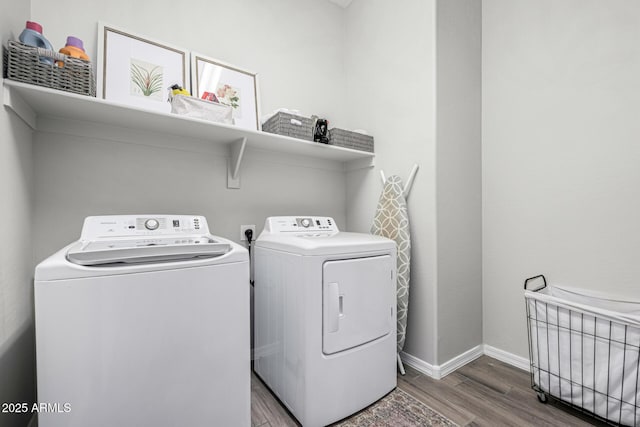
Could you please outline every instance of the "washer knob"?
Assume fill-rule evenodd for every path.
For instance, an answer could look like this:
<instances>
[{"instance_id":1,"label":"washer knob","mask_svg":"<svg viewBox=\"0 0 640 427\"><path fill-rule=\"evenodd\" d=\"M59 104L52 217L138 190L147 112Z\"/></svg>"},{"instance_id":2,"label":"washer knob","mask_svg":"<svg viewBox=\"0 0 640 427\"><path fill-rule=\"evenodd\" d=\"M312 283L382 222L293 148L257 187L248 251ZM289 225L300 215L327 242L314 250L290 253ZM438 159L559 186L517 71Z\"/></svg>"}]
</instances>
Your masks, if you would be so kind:
<instances>
[{"instance_id":1,"label":"washer knob","mask_svg":"<svg viewBox=\"0 0 640 427\"><path fill-rule=\"evenodd\" d=\"M301 225L306 228L307 228L311 225L311 221L309 219L305 218L301 220Z\"/></svg>"},{"instance_id":2,"label":"washer knob","mask_svg":"<svg viewBox=\"0 0 640 427\"><path fill-rule=\"evenodd\" d=\"M145 221L145 227L149 230L156 230L159 226L159 222L155 219L149 219Z\"/></svg>"}]
</instances>

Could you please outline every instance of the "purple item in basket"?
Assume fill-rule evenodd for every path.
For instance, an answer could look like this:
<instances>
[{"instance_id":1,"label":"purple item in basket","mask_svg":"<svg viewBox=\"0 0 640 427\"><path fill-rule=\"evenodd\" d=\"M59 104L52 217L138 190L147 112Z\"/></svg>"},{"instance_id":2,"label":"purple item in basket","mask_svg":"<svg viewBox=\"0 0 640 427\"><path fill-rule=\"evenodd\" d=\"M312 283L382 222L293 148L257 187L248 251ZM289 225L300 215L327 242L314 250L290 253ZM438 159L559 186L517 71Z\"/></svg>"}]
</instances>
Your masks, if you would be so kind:
<instances>
[{"instance_id":1,"label":"purple item in basket","mask_svg":"<svg viewBox=\"0 0 640 427\"><path fill-rule=\"evenodd\" d=\"M80 39L76 37L72 36L67 36L66 46L72 46L84 50L83 45L83 41Z\"/></svg>"}]
</instances>

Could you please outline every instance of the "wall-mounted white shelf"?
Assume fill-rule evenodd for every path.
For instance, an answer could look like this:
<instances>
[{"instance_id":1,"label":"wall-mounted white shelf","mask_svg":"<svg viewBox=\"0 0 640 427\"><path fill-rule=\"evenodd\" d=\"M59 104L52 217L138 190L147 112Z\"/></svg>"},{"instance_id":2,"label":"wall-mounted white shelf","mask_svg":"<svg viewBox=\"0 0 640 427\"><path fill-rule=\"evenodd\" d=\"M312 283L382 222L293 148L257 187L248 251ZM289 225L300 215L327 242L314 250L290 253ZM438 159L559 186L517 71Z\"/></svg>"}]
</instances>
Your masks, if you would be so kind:
<instances>
[{"instance_id":1,"label":"wall-mounted white shelf","mask_svg":"<svg viewBox=\"0 0 640 427\"><path fill-rule=\"evenodd\" d=\"M236 127L178 115L145 110L92 97L74 94L4 79L4 104L15 112L33 129L38 130L38 117L50 117L99 123L137 130L159 132L166 134L206 140L229 147L228 188L239 188L240 170L244 153L247 147L306 156L342 162L348 170L373 166L374 154L362 151L316 143L279 135Z\"/></svg>"}]
</instances>

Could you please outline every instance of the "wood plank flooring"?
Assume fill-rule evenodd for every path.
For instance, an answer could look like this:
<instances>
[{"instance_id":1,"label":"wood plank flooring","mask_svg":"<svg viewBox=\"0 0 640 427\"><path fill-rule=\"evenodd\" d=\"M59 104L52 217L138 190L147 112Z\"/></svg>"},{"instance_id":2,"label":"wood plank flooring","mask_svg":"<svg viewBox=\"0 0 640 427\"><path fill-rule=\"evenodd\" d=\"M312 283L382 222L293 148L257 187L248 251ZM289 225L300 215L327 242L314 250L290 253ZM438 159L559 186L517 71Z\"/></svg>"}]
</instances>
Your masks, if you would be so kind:
<instances>
[{"instance_id":1,"label":"wood plank flooring","mask_svg":"<svg viewBox=\"0 0 640 427\"><path fill-rule=\"evenodd\" d=\"M406 376L398 375L398 387L461 426L485 426L489 427L504 426L532 427L547 426L602 426L606 425L558 403L543 404L539 402L534 391L530 388L530 376L528 371L524 371L487 356L483 356L439 380L434 380L405 365ZM260 379L253 374L252 379L252 426L260 427L300 426L297 422L272 394Z\"/></svg>"}]
</instances>

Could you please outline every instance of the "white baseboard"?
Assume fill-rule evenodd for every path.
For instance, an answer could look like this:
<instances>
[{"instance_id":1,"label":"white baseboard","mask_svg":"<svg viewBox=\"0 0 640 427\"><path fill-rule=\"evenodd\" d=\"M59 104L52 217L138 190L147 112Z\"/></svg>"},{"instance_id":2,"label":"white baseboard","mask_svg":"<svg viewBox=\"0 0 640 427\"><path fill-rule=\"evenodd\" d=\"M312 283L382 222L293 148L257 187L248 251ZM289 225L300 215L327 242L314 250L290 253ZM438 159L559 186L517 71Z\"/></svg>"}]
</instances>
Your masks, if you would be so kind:
<instances>
[{"instance_id":1,"label":"white baseboard","mask_svg":"<svg viewBox=\"0 0 640 427\"><path fill-rule=\"evenodd\" d=\"M440 365L440 378L442 378L461 367L469 363L483 355L483 345L479 345L459 355Z\"/></svg>"},{"instance_id":2,"label":"white baseboard","mask_svg":"<svg viewBox=\"0 0 640 427\"><path fill-rule=\"evenodd\" d=\"M450 373L483 355L483 346L479 345L459 355L440 365L432 365L410 354L401 351L401 358L403 362L411 366L415 369L435 379L441 379Z\"/></svg>"},{"instance_id":3,"label":"white baseboard","mask_svg":"<svg viewBox=\"0 0 640 427\"><path fill-rule=\"evenodd\" d=\"M435 372L434 366L408 353L403 352L399 353L403 363L408 365L412 367L422 373L430 377L439 379L439 377L436 377ZM439 376L439 370L438 373Z\"/></svg>"},{"instance_id":4,"label":"white baseboard","mask_svg":"<svg viewBox=\"0 0 640 427\"><path fill-rule=\"evenodd\" d=\"M530 367L529 359L507 352L485 344L481 344L459 355L440 365L432 365L406 352L401 352L401 358L403 362L424 374L435 379L440 379L469 363L481 356L486 355L518 368L528 371Z\"/></svg>"},{"instance_id":5,"label":"white baseboard","mask_svg":"<svg viewBox=\"0 0 640 427\"><path fill-rule=\"evenodd\" d=\"M484 343L484 354L491 357L508 364L526 371L530 371L530 359L522 357L491 346Z\"/></svg>"}]
</instances>

